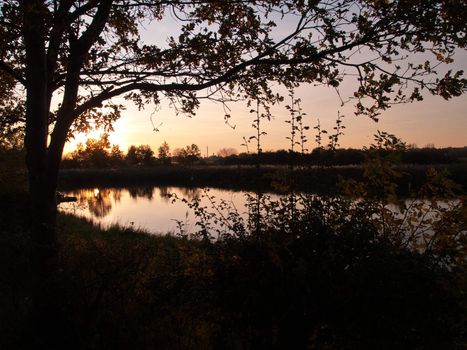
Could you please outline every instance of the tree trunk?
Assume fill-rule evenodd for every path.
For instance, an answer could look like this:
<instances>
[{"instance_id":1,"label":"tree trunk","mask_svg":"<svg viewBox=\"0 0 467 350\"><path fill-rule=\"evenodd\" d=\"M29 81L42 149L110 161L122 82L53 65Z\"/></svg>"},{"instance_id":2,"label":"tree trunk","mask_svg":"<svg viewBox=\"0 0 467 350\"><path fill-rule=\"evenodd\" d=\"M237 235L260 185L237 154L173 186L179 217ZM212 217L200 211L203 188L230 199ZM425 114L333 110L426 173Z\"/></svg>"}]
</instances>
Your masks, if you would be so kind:
<instances>
[{"instance_id":1,"label":"tree trunk","mask_svg":"<svg viewBox=\"0 0 467 350\"><path fill-rule=\"evenodd\" d=\"M25 143L29 185L31 211L30 246L30 264L32 295L31 321L30 326L32 346L38 348L43 348L62 344L67 332L64 332L66 325L58 280L58 246L56 230L56 195L57 175L52 176L49 165L47 146L49 110L48 101L47 70L44 28L44 3L39 0L26 0L22 2L24 30L23 34L26 54L26 128Z\"/></svg>"},{"instance_id":2,"label":"tree trunk","mask_svg":"<svg viewBox=\"0 0 467 350\"><path fill-rule=\"evenodd\" d=\"M45 10L41 1L30 0L23 3L24 9L24 37L26 52L26 86L27 90L26 105L26 133L25 137L26 157L28 172L29 188L31 199L31 258L33 265L33 269L41 275L49 268L51 258L56 255L55 212L54 204L55 200L55 193L51 193L51 188L47 185L47 149L48 121L47 74L43 17L41 12Z\"/></svg>"}]
</instances>

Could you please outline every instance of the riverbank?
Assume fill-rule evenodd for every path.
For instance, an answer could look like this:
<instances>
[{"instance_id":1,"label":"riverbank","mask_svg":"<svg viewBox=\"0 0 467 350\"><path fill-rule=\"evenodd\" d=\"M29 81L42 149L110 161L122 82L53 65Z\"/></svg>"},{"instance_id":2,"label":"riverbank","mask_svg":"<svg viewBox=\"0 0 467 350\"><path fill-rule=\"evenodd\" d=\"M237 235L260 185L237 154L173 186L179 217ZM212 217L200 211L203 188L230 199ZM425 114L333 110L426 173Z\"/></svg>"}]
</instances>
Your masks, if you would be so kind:
<instances>
[{"instance_id":1,"label":"riverbank","mask_svg":"<svg viewBox=\"0 0 467 350\"><path fill-rule=\"evenodd\" d=\"M104 230L76 217L60 214L57 228L61 247L60 264L55 281L61 293L55 302L62 307L63 314L58 328L46 327L42 340L66 349L220 349L375 349L462 349L463 343L464 297L461 292L465 286L465 276L459 268L449 269L436 263L433 256L415 253L382 239L373 240L371 228L361 224L358 214L348 225L342 225L340 215L335 221L306 221L297 235L286 234L280 228L268 230L259 236L233 237L217 242L166 236L153 236L133 229L114 227ZM27 227L27 195L19 192L1 196L0 287L1 349L38 348L38 344L32 343L34 330L29 328L27 311L30 304Z\"/></svg>"},{"instance_id":2,"label":"riverbank","mask_svg":"<svg viewBox=\"0 0 467 350\"><path fill-rule=\"evenodd\" d=\"M319 167L296 168L292 173L288 167L274 166L264 166L259 168L247 166L195 166L191 167L173 166L158 166L144 167L140 166L110 169L65 169L60 172L60 188L88 187L95 186L114 187L132 185L143 185L147 184L188 187L213 187L249 191L257 191L288 192L292 186L294 190L311 193L329 194L338 193L340 189L339 183L340 179L363 180L364 167L359 166ZM397 180L400 193L406 195L419 188L426 180L426 173L428 169L433 168L446 171L451 179L460 186L463 191L467 191L467 164L461 163L460 164L438 165L420 165L404 166L400 168L404 175Z\"/></svg>"}]
</instances>

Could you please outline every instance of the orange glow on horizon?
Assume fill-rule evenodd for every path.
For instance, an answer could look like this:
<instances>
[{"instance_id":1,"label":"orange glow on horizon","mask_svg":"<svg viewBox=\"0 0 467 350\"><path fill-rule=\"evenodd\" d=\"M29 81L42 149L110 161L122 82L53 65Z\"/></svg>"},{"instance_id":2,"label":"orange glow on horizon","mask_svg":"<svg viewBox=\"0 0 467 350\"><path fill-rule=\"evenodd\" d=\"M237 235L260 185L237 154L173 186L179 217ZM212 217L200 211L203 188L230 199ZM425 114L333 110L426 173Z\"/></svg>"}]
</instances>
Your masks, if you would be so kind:
<instances>
[{"instance_id":1,"label":"orange glow on horizon","mask_svg":"<svg viewBox=\"0 0 467 350\"><path fill-rule=\"evenodd\" d=\"M321 127L331 132L335 124L335 118L338 111L345 116L342 123L346 128L339 142L341 148L359 148L370 145L377 130L385 131L394 134L408 144L416 144L419 148L431 143L438 147L460 147L467 146L467 98L463 96L446 101L441 98L427 95L424 101L402 105L397 105L381 114L380 121L376 123L368 118L354 116L354 107L352 103L342 106L329 90L323 91L315 87L311 89L302 89L297 96L303 100L304 123L310 127L307 133L308 142L306 146L310 151L318 145L314 142L315 134L313 129L319 118ZM162 102L157 111L150 107L142 111L128 104L122 116L114 125L114 131L109 133L109 142L118 145L124 153L132 145L149 145L156 154L160 145L165 141L169 144L171 151L193 143L198 145L203 155L211 155L223 148L234 148L239 152L245 152L243 137L247 138L256 132L251 126L254 117L244 103L238 103L230 106L232 118L229 122L235 126L235 130L224 123L222 105L203 102L195 117L189 118L178 115L167 105ZM290 128L285 122L289 117L285 107L287 100L279 106L274 106L272 110L274 118L270 121L264 121L261 126L267 134L262 139L262 150L288 149L290 144L288 139ZM88 138L99 138L104 130L98 129L87 134L79 133L65 145L65 154L73 151L79 143L85 143ZM255 146L251 144L249 150L254 150ZM155 131L153 125L159 126Z\"/></svg>"}]
</instances>

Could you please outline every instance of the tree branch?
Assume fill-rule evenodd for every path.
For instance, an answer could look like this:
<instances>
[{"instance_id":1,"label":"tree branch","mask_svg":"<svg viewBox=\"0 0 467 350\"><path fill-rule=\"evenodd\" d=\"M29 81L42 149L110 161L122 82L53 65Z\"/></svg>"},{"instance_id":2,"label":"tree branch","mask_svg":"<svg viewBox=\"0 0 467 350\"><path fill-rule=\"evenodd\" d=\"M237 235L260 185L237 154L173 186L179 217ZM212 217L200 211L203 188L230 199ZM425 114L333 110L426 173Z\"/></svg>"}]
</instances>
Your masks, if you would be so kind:
<instances>
[{"instance_id":1,"label":"tree branch","mask_svg":"<svg viewBox=\"0 0 467 350\"><path fill-rule=\"evenodd\" d=\"M79 86L79 76L88 51L98 38L104 28L109 16L112 4L112 0L102 0L99 4L97 11L92 21L89 26L79 38L71 44L70 51L71 51L69 60L63 100L59 115L62 117L70 118L67 113L60 113L63 111L70 111L75 108Z\"/></svg>"},{"instance_id":2,"label":"tree branch","mask_svg":"<svg viewBox=\"0 0 467 350\"><path fill-rule=\"evenodd\" d=\"M229 82L235 80L237 74L245 70L250 66L267 65L293 65L311 63L326 57L328 55L338 53L360 45L369 40L369 38L363 38L352 43L336 48L324 50L308 57L292 59L291 58L277 59L260 59L267 55L267 51L249 60L239 64L218 77L202 83L194 84L180 83L160 84L156 84L148 82L137 82L122 86L116 89L112 86L87 101L76 108L72 113L74 118L89 109L100 106L105 100L136 90L152 92L165 91L198 91L223 83Z\"/></svg>"},{"instance_id":3,"label":"tree branch","mask_svg":"<svg viewBox=\"0 0 467 350\"><path fill-rule=\"evenodd\" d=\"M93 17L93 19L89 26L84 32L81 36L74 44L72 50L76 51L75 54L81 55L87 52L97 39L102 32L107 22L110 12L113 0L102 0L99 4L96 14Z\"/></svg>"},{"instance_id":4,"label":"tree branch","mask_svg":"<svg viewBox=\"0 0 467 350\"><path fill-rule=\"evenodd\" d=\"M0 70L4 71L6 73L11 76L23 85L27 84L26 83L26 80L22 77L20 73L15 70L10 66L6 63L4 61L0 60Z\"/></svg>"}]
</instances>

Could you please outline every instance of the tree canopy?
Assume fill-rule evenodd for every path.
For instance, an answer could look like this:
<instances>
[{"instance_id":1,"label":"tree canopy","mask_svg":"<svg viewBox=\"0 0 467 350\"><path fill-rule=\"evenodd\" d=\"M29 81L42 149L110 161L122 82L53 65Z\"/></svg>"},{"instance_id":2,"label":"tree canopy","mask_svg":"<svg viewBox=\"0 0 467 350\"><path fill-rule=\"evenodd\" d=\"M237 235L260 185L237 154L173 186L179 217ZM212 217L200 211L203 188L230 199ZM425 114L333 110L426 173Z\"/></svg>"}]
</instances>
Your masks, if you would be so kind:
<instances>
[{"instance_id":1,"label":"tree canopy","mask_svg":"<svg viewBox=\"0 0 467 350\"><path fill-rule=\"evenodd\" d=\"M162 99L168 99L176 110L193 115L203 98L223 103L236 100L252 101L268 110L268 106L283 99L273 87L279 85L292 89L303 83L322 84L338 90L345 78L354 79L356 112L376 119L380 110L388 108L392 104L422 99L422 89L449 99L465 92L467 85L463 72L441 68L452 61L457 49L466 49L467 3L462 0L296 0L143 0L0 0L0 125L3 130L23 127L32 207L32 233L36 247L48 247L55 241L56 190L59 167L65 142L77 130L85 130L94 125L103 126L107 132L125 107L122 101L114 98L121 96L142 108L149 103L159 104ZM171 28L165 37L163 28ZM231 118L226 108L225 119Z\"/></svg>"},{"instance_id":2,"label":"tree canopy","mask_svg":"<svg viewBox=\"0 0 467 350\"><path fill-rule=\"evenodd\" d=\"M154 153L150 146L148 145L141 145L137 147L132 145L133 146L130 146L127 153L126 158L131 164L139 164L150 165L154 160Z\"/></svg>"},{"instance_id":3,"label":"tree canopy","mask_svg":"<svg viewBox=\"0 0 467 350\"><path fill-rule=\"evenodd\" d=\"M192 164L198 160L201 156L201 152L199 148L196 144L190 144L192 145L188 145L184 148L175 149L173 152L173 155L176 160L182 164Z\"/></svg>"},{"instance_id":4,"label":"tree canopy","mask_svg":"<svg viewBox=\"0 0 467 350\"><path fill-rule=\"evenodd\" d=\"M269 86L274 81L291 88L301 82L322 84L338 87L345 75L357 75L358 85L355 92L358 113L366 113L375 118L378 109L385 108L392 103L422 98L419 89L427 89L446 98L461 94L465 89L465 81L459 72L450 71L434 79L437 62L450 63L457 47L466 47L466 6L464 1L347 1L283 1L196 1L166 0L133 1L129 0L55 1L34 0L14 1L1 1L0 60L2 88L9 91L11 98L2 108L2 122L13 103L24 104L24 99L15 99L28 85L27 64L41 65L46 82L49 109L48 124L60 129L64 123L73 130L88 128L92 120L109 126L118 117L123 106L111 101L112 97L123 95L141 107L148 102L158 103L162 98L169 98L180 111L193 114L201 97L223 101L242 98L263 98L273 103L277 97ZM144 27L155 24L154 35L160 35L156 28L168 17L172 18L178 28L173 28L173 35L155 40L145 40ZM406 55L432 52L434 60L425 55L421 64L405 60ZM37 47L41 54L28 58L28 43ZM35 43L28 41L27 28L34 28ZM359 100L368 95L374 103L366 104ZM285 22L289 31L284 33Z\"/></svg>"}]
</instances>

